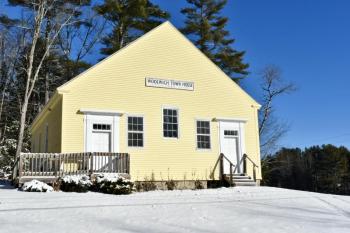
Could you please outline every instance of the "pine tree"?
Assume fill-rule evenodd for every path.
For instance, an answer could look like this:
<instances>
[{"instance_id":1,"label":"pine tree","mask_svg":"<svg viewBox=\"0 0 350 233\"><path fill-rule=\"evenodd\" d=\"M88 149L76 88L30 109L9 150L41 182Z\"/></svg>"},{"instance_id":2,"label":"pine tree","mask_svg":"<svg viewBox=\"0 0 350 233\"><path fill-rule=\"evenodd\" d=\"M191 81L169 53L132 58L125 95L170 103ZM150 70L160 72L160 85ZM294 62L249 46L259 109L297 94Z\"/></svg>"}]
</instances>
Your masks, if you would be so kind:
<instances>
[{"instance_id":1,"label":"pine tree","mask_svg":"<svg viewBox=\"0 0 350 233\"><path fill-rule=\"evenodd\" d=\"M221 12L228 0L187 0L190 6L181 10L181 11L186 17L185 26L182 30L182 32L189 36L194 43L201 51L224 71L228 75L233 79L238 82L239 79L243 78L248 74L247 70L249 65L243 62L244 51L237 51L232 46L235 40L230 37L230 33L225 28L228 22L228 18L221 16Z\"/></svg>"},{"instance_id":2,"label":"pine tree","mask_svg":"<svg viewBox=\"0 0 350 233\"><path fill-rule=\"evenodd\" d=\"M165 19L169 18L169 14L158 7L160 6L152 4L149 0L105 0L103 4L99 5L95 8L97 12L112 24L112 32L102 39L102 43L106 46L100 50L103 55L109 55L122 48L136 38L160 24Z\"/></svg>"}]
</instances>

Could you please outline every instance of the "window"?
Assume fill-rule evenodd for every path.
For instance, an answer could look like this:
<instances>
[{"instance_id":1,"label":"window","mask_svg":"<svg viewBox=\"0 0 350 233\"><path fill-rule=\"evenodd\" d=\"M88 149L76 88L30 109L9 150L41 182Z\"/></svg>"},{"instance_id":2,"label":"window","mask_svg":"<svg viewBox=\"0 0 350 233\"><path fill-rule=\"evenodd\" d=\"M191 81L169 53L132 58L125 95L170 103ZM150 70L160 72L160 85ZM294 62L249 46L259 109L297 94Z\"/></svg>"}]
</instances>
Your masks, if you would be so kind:
<instances>
[{"instance_id":1,"label":"window","mask_svg":"<svg viewBox=\"0 0 350 233\"><path fill-rule=\"evenodd\" d=\"M210 122L208 121L197 121L197 148L200 149L209 149L211 148L210 141Z\"/></svg>"},{"instance_id":2,"label":"window","mask_svg":"<svg viewBox=\"0 0 350 233\"><path fill-rule=\"evenodd\" d=\"M236 130L224 130L224 135L227 136L238 136L238 131Z\"/></svg>"},{"instance_id":3,"label":"window","mask_svg":"<svg viewBox=\"0 0 350 233\"><path fill-rule=\"evenodd\" d=\"M110 131L111 127L111 125L109 124L93 124L93 130L108 131Z\"/></svg>"},{"instance_id":4,"label":"window","mask_svg":"<svg viewBox=\"0 0 350 233\"><path fill-rule=\"evenodd\" d=\"M174 109L163 109L163 135L164 137L173 138L178 138L178 110Z\"/></svg>"},{"instance_id":5,"label":"window","mask_svg":"<svg viewBox=\"0 0 350 233\"><path fill-rule=\"evenodd\" d=\"M143 147L144 144L143 139L143 117L135 117L129 116L128 119L128 146L131 147Z\"/></svg>"}]
</instances>

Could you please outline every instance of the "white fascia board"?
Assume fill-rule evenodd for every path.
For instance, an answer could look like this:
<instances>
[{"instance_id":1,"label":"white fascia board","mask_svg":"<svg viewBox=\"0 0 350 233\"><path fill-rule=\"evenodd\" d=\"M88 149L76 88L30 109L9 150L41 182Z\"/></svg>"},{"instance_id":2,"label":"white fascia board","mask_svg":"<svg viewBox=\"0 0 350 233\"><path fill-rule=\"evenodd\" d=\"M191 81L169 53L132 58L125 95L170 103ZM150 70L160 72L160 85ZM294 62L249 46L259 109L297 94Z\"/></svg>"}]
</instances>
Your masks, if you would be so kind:
<instances>
[{"instance_id":1,"label":"white fascia board","mask_svg":"<svg viewBox=\"0 0 350 233\"><path fill-rule=\"evenodd\" d=\"M221 117L216 117L212 120L215 121L224 121L239 122L244 122L244 123L248 121L247 119L241 118L237 118Z\"/></svg>"},{"instance_id":2,"label":"white fascia board","mask_svg":"<svg viewBox=\"0 0 350 233\"><path fill-rule=\"evenodd\" d=\"M93 109L81 108L79 111L82 113L86 114L101 115L114 115L121 116L125 113L121 111L107 110L97 109Z\"/></svg>"}]
</instances>

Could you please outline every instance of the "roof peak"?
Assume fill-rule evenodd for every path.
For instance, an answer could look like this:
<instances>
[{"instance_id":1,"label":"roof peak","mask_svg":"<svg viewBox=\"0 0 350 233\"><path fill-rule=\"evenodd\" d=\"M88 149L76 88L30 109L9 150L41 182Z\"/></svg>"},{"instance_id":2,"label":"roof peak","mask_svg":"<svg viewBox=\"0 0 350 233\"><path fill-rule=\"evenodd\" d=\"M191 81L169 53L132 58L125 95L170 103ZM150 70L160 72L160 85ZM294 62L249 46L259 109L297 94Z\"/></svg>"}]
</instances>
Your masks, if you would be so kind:
<instances>
[{"instance_id":1,"label":"roof peak","mask_svg":"<svg viewBox=\"0 0 350 233\"><path fill-rule=\"evenodd\" d=\"M62 89L68 84L70 83L79 77L83 75L88 72L95 67L105 62L113 57L118 54L122 52L128 48L129 47L135 44L139 41L143 39L154 32L166 26L170 26L170 27L178 32L179 32L177 28L168 20L165 21L152 29L133 41L128 44L122 48L118 50L110 55L106 57L102 60L98 62L86 70L74 77L70 80L55 89L60 93L65 91Z\"/></svg>"}]
</instances>

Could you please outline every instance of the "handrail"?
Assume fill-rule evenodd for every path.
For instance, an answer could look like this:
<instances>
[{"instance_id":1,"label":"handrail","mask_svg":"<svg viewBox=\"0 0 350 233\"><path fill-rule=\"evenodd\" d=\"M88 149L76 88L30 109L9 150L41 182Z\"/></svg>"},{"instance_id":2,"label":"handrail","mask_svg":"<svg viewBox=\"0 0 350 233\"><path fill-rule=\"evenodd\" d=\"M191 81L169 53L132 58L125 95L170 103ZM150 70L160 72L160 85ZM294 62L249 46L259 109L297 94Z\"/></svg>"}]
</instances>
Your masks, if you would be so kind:
<instances>
[{"instance_id":1,"label":"handrail","mask_svg":"<svg viewBox=\"0 0 350 233\"><path fill-rule=\"evenodd\" d=\"M214 180L214 173L219 162L220 162L219 173L220 180L222 180L224 179L223 168L223 161L224 159L228 161L230 165L230 185L233 185L233 168L237 167L222 153L221 152L214 166L214 168L211 174L211 176Z\"/></svg>"},{"instance_id":2,"label":"handrail","mask_svg":"<svg viewBox=\"0 0 350 233\"><path fill-rule=\"evenodd\" d=\"M247 167L246 168L247 164L246 159L247 159L252 163L253 167L253 178L255 182L256 180L256 168L260 167L246 154L243 154L243 155L240 161L235 165L222 153L220 153L220 154L217 161L216 161L211 177L214 177L214 173L219 162L220 162L220 166L219 175L221 180L225 179L224 178L223 175L223 161L224 159L228 161L230 164L230 184L233 185L233 175L236 171L237 167L241 165L242 163L244 164L243 167L244 171L242 172L246 173ZM234 171L233 169L234 167Z\"/></svg>"},{"instance_id":3,"label":"handrail","mask_svg":"<svg viewBox=\"0 0 350 233\"><path fill-rule=\"evenodd\" d=\"M231 164L235 167L237 166L235 165L222 153L220 155L224 158Z\"/></svg>"},{"instance_id":4,"label":"handrail","mask_svg":"<svg viewBox=\"0 0 350 233\"><path fill-rule=\"evenodd\" d=\"M246 154L243 154L243 159L242 157L244 164L244 172L245 174L247 170L247 166L246 159L247 159L252 163L253 167L253 180L256 181L256 168L260 167Z\"/></svg>"},{"instance_id":5,"label":"handrail","mask_svg":"<svg viewBox=\"0 0 350 233\"><path fill-rule=\"evenodd\" d=\"M220 160L221 164L220 162L221 176L223 180L223 169L224 171L223 164L223 159L226 159L227 163L228 161L230 165L230 184L232 187L233 183L233 174L236 169L236 165L233 164L231 160L229 160L222 152L220 155L221 159ZM235 168L234 170L233 172L233 168Z\"/></svg>"},{"instance_id":6,"label":"handrail","mask_svg":"<svg viewBox=\"0 0 350 233\"><path fill-rule=\"evenodd\" d=\"M247 158L254 166L259 167L247 154L242 155Z\"/></svg>"}]
</instances>

